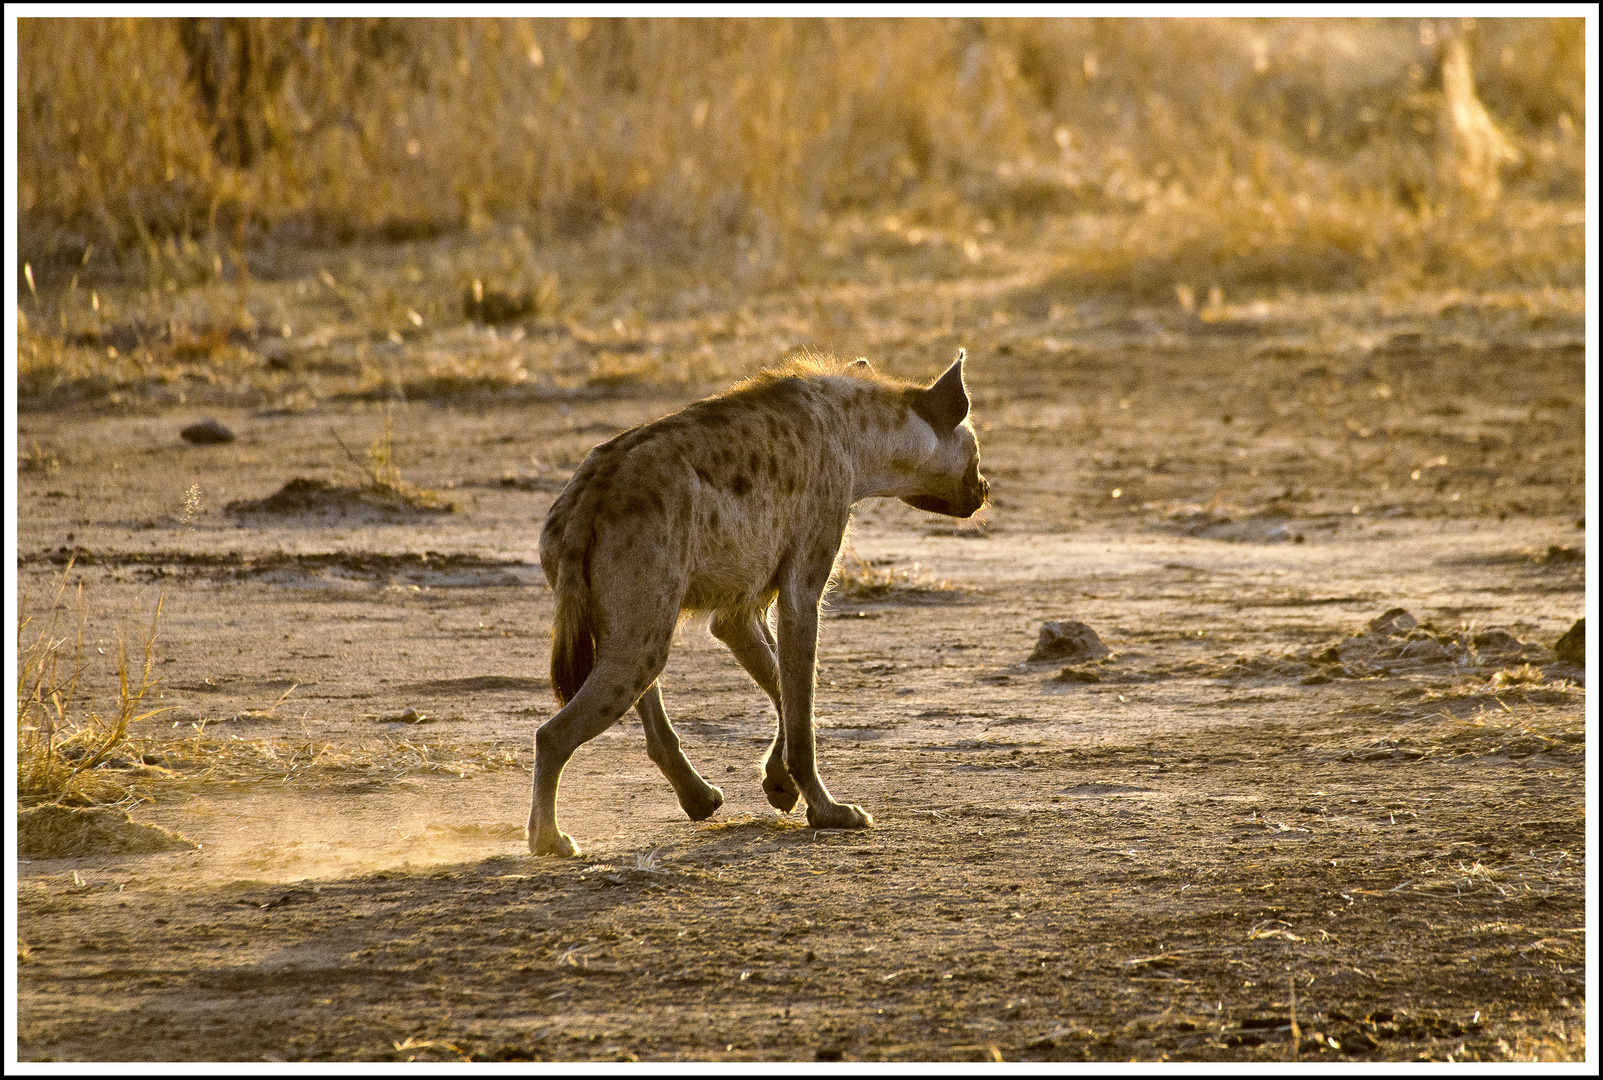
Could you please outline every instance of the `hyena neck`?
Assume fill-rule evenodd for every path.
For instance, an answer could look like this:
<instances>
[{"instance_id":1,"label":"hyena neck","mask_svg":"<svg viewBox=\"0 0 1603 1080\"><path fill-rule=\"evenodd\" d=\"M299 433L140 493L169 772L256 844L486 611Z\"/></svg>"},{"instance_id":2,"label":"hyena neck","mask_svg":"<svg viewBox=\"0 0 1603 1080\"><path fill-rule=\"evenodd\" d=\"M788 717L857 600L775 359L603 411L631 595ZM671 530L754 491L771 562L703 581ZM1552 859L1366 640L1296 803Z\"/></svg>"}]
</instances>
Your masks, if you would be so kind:
<instances>
[{"instance_id":1,"label":"hyena neck","mask_svg":"<svg viewBox=\"0 0 1603 1080\"><path fill-rule=\"evenodd\" d=\"M914 491L913 479L920 467L938 449L939 440L930 424L911 409L904 389L892 386L868 384L869 393L853 392L847 402L848 429L852 434L850 449L854 469L852 502L878 496L897 497Z\"/></svg>"}]
</instances>

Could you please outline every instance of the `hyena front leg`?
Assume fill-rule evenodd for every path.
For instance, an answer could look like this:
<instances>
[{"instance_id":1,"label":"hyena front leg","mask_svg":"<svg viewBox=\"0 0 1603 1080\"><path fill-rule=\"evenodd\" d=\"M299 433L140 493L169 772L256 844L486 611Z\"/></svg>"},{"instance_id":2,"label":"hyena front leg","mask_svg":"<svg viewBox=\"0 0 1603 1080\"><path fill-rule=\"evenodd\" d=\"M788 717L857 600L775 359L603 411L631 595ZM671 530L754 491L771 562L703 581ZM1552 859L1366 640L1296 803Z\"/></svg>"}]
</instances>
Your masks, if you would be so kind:
<instances>
[{"instance_id":1,"label":"hyena front leg","mask_svg":"<svg viewBox=\"0 0 1603 1080\"><path fill-rule=\"evenodd\" d=\"M863 828L872 824L872 816L860 806L837 802L825 787L817 771L813 711L818 624L818 608L823 586L820 582L817 591L804 590L812 595L789 595L782 589L779 600L778 643L785 734L784 765L807 801L808 824L820 828Z\"/></svg>"},{"instance_id":2,"label":"hyena front leg","mask_svg":"<svg viewBox=\"0 0 1603 1080\"><path fill-rule=\"evenodd\" d=\"M678 738L667 717L662 700L659 680L650 686L634 705L644 725L648 755L668 779L683 810L692 821L699 821L711 816L723 803L724 797L720 789L707 783L684 755Z\"/></svg>"},{"instance_id":3,"label":"hyena front leg","mask_svg":"<svg viewBox=\"0 0 1603 1080\"><path fill-rule=\"evenodd\" d=\"M785 767L785 732L776 645L762 613L737 612L716 614L711 625L711 632L728 647L741 665L773 702L776 712L776 735L761 763L763 774L762 787L770 804L787 814L794 808L800 796L800 790Z\"/></svg>"}]
</instances>

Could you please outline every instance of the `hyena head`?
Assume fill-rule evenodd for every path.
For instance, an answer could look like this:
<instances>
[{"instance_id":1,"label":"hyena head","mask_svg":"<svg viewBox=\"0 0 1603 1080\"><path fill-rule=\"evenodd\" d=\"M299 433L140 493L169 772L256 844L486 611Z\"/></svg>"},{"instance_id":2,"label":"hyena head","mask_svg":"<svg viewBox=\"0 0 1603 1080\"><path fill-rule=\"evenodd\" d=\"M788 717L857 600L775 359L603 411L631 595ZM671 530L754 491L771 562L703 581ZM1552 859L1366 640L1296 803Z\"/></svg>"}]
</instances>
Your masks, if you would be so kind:
<instances>
[{"instance_id":1,"label":"hyena head","mask_svg":"<svg viewBox=\"0 0 1603 1080\"><path fill-rule=\"evenodd\" d=\"M969 518L986 503L989 483L979 472L979 454L976 435L968 418L970 402L963 380L962 369L965 353L960 349L957 358L942 376L928 387L908 390L908 403L916 414L930 424L938 440L936 451L919 467L917 479L923 490L911 495L900 496L900 500L918 509L959 518Z\"/></svg>"}]
</instances>

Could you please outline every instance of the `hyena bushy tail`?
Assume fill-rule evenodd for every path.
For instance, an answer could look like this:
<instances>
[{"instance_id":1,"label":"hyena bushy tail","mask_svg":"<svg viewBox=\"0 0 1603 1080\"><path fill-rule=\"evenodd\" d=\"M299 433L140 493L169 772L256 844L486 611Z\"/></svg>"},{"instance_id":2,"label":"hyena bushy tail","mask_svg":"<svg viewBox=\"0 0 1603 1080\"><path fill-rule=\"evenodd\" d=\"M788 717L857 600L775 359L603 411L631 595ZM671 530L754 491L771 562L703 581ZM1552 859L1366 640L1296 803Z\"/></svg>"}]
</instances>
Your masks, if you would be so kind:
<instances>
[{"instance_id":1,"label":"hyena bushy tail","mask_svg":"<svg viewBox=\"0 0 1603 1080\"><path fill-rule=\"evenodd\" d=\"M575 696L594 668L596 661L596 627L589 586L580 575L561 572L558 576L551 662L551 684L560 705L565 705Z\"/></svg>"}]
</instances>

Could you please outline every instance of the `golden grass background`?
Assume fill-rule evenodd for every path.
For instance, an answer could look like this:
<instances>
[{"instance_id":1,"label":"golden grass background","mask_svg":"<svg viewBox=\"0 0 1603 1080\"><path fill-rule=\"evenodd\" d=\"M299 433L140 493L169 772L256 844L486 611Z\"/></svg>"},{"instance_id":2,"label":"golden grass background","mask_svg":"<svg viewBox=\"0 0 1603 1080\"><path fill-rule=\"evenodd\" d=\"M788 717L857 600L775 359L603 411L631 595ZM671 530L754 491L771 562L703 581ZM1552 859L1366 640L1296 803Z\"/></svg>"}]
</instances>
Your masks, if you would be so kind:
<instances>
[{"instance_id":1,"label":"golden grass background","mask_svg":"<svg viewBox=\"0 0 1603 1080\"><path fill-rule=\"evenodd\" d=\"M1066 19L745 20L28 19L19 21L19 257L46 287L90 264L159 275L177 253L222 277L244 269L244 253L268 241L317 246L372 239L409 240L515 222L539 242L609 232L646 263L693 263L735 255L777 285L807 279L819 239L842 214L896 212L914 224L1011 226L1047 215L1093 215L1104 223L1080 249L1063 252L1057 285L1159 298L1183 282L1202 290L1346 289L1376 282L1579 286L1584 278L1585 25L1581 19Z\"/></svg>"}]
</instances>

